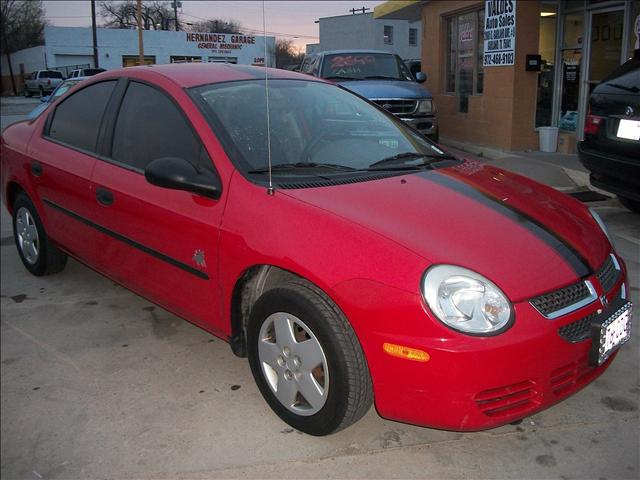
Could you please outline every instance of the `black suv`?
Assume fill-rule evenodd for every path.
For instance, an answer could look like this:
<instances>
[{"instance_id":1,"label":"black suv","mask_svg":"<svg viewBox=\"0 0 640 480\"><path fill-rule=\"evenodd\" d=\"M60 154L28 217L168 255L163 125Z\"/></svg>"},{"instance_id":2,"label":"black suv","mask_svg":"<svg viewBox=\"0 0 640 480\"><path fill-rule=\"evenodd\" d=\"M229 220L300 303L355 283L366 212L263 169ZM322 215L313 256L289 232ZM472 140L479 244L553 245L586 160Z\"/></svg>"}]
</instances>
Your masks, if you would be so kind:
<instances>
[{"instance_id":1,"label":"black suv","mask_svg":"<svg viewBox=\"0 0 640 480\"><path fill-rule=\"evenodd\" d=\"M584 140L578 143L578 150L580 161L591 172L590 181L593 186L616 194L622 203L631 210L640 213L640 50L636 49L633 57L604 79L593 91L589 100L589 110L585 121Z\"/></svg>"}]
</instances>

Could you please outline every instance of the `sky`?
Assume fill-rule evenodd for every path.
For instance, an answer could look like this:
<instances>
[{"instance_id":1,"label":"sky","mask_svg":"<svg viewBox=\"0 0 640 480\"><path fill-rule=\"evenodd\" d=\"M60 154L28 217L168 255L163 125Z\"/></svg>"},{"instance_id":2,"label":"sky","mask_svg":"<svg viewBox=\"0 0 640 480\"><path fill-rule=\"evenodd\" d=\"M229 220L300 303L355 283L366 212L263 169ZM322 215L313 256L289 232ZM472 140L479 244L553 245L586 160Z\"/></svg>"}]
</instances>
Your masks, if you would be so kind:
<instances>
[{"instance_id":1,"label":"sky","mask_svg":"<svg viewBox=\"0 0 640 480\"><path fill-rule=\"evenodd\" d=\"M265 1L266 34L293 40L295 48L304 52L305 44L318 42L318 26L315 22L318 18L323 17L351 14L350 9L366 7L372 9L384 1L313 1L291 0L289 1ZM208 1L182 0L182 21L197 22L204 19L215 18L238 21L244 27L253 31L262 31L262 1ZM43 3L45 7L47 20L53 26L91 26L90 0L45 0ZM98 26L103 20L98 16Z\"/></svg>"}]
</instances>

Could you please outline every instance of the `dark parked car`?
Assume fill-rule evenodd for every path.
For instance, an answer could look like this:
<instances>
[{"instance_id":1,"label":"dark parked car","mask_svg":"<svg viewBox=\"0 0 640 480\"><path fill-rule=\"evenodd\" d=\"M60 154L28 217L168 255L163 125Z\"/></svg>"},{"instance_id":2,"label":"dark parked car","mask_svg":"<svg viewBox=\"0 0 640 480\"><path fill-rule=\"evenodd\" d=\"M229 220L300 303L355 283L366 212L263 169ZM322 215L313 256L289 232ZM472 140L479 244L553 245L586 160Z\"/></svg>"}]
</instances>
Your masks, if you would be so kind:
<instances>
[{"instance_id":1,"label":"dark parked car","mask_svg":"<svg viewBox=\"0 0 640 480\"><path fill-rule=\"evenodd\" d=\"M584 166L591 172L590 179L592 185L618 195L621 202L631 210L640 213L640 50L636 49L633 57L602 81L593 91L589 100L589 110L585 123L584 140L578 144L579 157Z\"/></svg>"}]
</instances>

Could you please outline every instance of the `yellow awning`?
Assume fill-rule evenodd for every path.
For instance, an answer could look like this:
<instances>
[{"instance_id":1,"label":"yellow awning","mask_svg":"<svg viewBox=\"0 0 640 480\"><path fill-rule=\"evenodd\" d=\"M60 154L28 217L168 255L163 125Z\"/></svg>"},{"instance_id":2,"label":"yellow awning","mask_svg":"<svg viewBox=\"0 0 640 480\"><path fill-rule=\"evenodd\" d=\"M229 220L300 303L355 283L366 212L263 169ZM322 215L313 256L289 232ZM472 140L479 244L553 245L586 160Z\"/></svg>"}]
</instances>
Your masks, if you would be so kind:
<instances>
[{"instance_id":1,"label":"yellow awning","mask_svg":"<svg viewBox=\"0 0 640 480\"><path fill-rule=\"evenodd\" d=\"M388 1L374 8L374 18L379 19L390 19L407 20L411 22L417 21L421 19L421 14L422 8L426 1L416 0L404 0L400 1Z\"/></svg>"}]
</instances>

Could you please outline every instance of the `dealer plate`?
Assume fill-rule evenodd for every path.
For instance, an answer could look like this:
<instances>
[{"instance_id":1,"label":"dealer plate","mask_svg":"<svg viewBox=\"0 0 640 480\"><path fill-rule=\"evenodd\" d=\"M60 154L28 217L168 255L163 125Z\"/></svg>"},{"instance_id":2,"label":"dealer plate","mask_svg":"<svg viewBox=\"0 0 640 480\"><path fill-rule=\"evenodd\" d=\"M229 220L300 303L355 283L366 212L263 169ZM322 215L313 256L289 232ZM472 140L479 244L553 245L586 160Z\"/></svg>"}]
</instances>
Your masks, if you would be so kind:
<instances>
[{"instance_id":1,"label":"dealer plate","mask_svg":"<svg viewBox=\"0 0 640 480\"><path fill-rule=\"evenodd\" d=\"M640 140L640 121L624 119L620 119L616 135L618 138L622 138L632 140Z\"/></svg>"},{"instance_id":2,"label":"dealer plate","mask_svg":"<svg viewBox=\"0 0 640 480\"><path fill-rule=\"evenodd\" d=\"M626 302L604 321L592 323L592 340L591 363L595 365L601 365L613 353L622 345L630 339L631 333L631 323L632 305L630 302Z\"/></svg>"}]
</instances>

